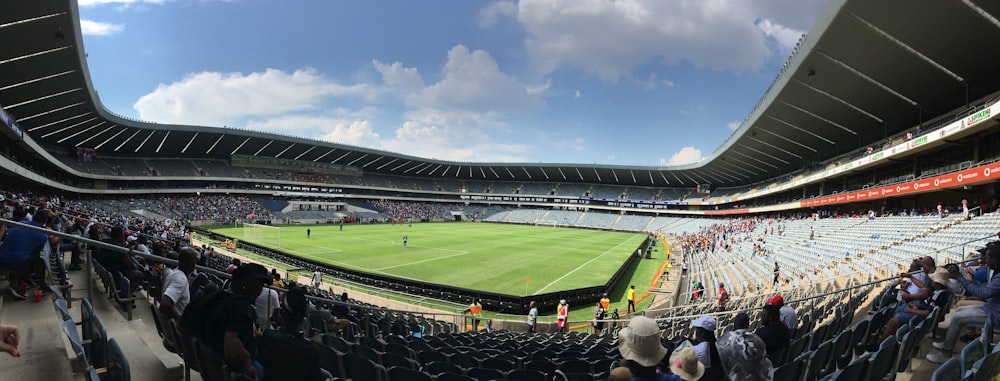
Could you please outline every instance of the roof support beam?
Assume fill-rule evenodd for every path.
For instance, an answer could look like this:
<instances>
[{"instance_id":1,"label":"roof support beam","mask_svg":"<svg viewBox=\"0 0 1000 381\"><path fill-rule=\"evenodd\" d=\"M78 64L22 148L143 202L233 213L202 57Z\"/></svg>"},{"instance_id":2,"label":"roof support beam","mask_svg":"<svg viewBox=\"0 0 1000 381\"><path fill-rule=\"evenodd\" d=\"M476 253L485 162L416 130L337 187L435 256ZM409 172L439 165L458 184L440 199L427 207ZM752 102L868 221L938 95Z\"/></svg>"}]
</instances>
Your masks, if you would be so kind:
<instances>
[{"instance_id":1,"label":"roof support beam","mask_svg":"<svg viewBox=\"0 0 1000 381\"><path fill-rule=\"evenodd\" d=\"M802 108L789 103L782 100L780 102L792 108L825 122L829 124L837 127L844 131L856 136L858 135L857 132L845 127L842 125Z\"/></svg>"},{"instance_id":2,"label":"roof support beam","mask_svg":"<svg viewBox=\"0 0 1000 381\"><path fill-rule=\"evenodd\" d=\"M94 147L95 150L100 148L121 134L127 131L129 129L127 128L123 128L118 132L116 133L112 136L101 143Z\"/></svg>"},{"instance_id":3,"label":"roof support beam","mask_svg":"<svg viewBox=\"0 0 1000 381\"><path fill-rule=\"evenodd\" d=\"M760 163L766 165L775 169L778 169L778 167L769 163L763 161L759 159L753 157L741 152L734 150L733 150L728 151L741 156L742 156ZM741 144L743 148L751 149L752 151L752 148L746 146Z\"/></svg>"},{"instance_id":4,"label":"roof support beam","mask_svg":"<svg viewBox=\"0 0 1000 381\"><path fill-rule=\"evenodd\" d=\"M67 140L77 136L107 123L106 121L101 121L101 122L85 129L78 131L75 133L68 136L57 141L57 143L62 143Z\"/></svg>"},{"instance_id":5,"label":"roof support beam","mask_svg":"<svg viewBox=\"0 0 1000 381\"><path fill-rule=\"evenodd\" d=\"M255 152L253 156L258 156L260 153L274 142L274 140L269 140L267 143L258 150Z\"/></svg>"},{"instance_id":6,"label":"roof support beam","mask_svg":"<svg viewBox=\"0 0 1000 381\"><path fill-rule=\"evenodd\" d=\"M111 125L100 132L96 134L92 135L86 139L74 145L77 147L81 146L85 143L101 135L115 127L117 127L117 125Z\"/></svg>"},{"instance_id":7,"label":"roof support beam","mask_svg":"<svg viewBox=\"0 0 1000 381\"><path fill-rule=\"evenodd\" d=\"M880 123L884 123L883 119L851 103L825 91L815 87L798 79L794 79L794 82L803 86L813 91L825 96L859 112L860 113Z\"/></svg>"},{"instance_id":8,"label":"roof support beam","mask_svg":"<svg viewBox=\"0 0 1000 381\"><path fill-rule=\"evenodd\" d=\"M193 142L198 136L200 132L195 132L195 133L186 145L182 148L181 153L186 153L186 151L190 146Z\"/></svg>"},{"instance_id":9,"label":"roof support beam","mask_svg":"<svg viewBox=\"0 0 1000 381\"><path fill-rule=\"evenodd\" d=\"M233 155L243 147L250 139L250 137L247 137L244 141L233 150L230 155Z\"/></svg>"},{"instance_id":10,"label":"roof support beam","mask_svg":"<svg viewBox=\"0 0 1000 381\"><path fill-rule=\"evenodd\" d=\"M313 145L310 147L305 151L294 158L294 160L298 160L303 156L307 154L319 146Z\"/></svg>"},{"instance_id":11,"label":"roof support beam","mask_svg":"<svg viewBox=\"0 0 1000 381\"><path fill-rule=\"evenodd\" d=\"M784 164L789 164L789 162L776 157L772 155L766 153L744 144L738 143L740 147L742 147L755 152L766 156L770 158L781 162ZM778 167L775 166L755 158L753 159L777 169ZM745 156L748 157L750 156Z\"/></svg>"},{"instance_id":12,"label":"roof support beam","mask_svg":"<svg viewBox=\"0 0 1000 381\"><path fill-rule=\"evenodd\" d=\"M156 131L154 130L152 131L150 131L150 133L139 145L134 151L136 153L138 153L145 144L152 136Z\"/></svg>"},{"instance_id":13,"label":"roof support beam","mask_svg":"<svg viewBox=\"0 0 1000 381\"><path fill-rule=\"evenodd\" d=\"M225 136L225 134L220 134L220 135L217 139L209 148L206 152L206 154L210 154L218 144Z\"/></svg>"},{"instance_id":14,"label":"roof support beam","mask_svg":"<svg viewBox=\"0 0 1000 381\"><path fill-rule=\"evenodd\" d=\"M166 139L169 137L170 131L167 131L160 143L157 147L155 151L157 153L159 153Z\"/></svg>"},{"instance_id":15,"label":"roof support beam","mask_svg":"<svg viewBox=\"0 0 1000 381\"><path fill-rule=\"evenodd\" d=\"M320 156L313 160L313 162L316 162L322 159L335 151L336 151L336 148L331 148L328 152Z\"/></svg>"},{"instance_id":16,"label":"roof support beam","mask_svg":"<svg viewBox=\"0 0 1000 381\"><path fill-rule=\"evenodd\" d=\"M19 118L18 121L23 123L25 121L52 113L60 111L77 106L83 104L83 102L78 102L69 105L57 108L47 110L41 113L25 117ZM85 109L83 114L78 115L77 117L90 114L90 112ZM35 130L34 129L28 131Z\"/></svg>"},{"instance_id":17,"label":"roof support beam","mask_svg":"<svg viewBox=\"0 0 1000 381\"><path fill-rule=\"evenodd\" d=\"M790 127L819 139L824 141L830 144L836 144L831 140L827 139L819 135L805 129L799 127L788 122L771 115L767 115L767 117L778 122Z\"/></svg>"},{"instance_id":18,"label":"roof support beam","mask_svg":"<svg viewBox=\"0 0 1000 381\"><path fill-rule=\"evenodd\" d=\"M818 55L839 66L872 84L880 88L894 96L908 103L913 106L918 106L917 102L896 91L845 63L821 51L813 51Z\"/></svg>"},{"instance_id":19,"label":"roof support beam","mask_svg":"<svg viewBox=\"0 0 1000 381\"><path fill-rule=\"evenodd\" d=\"M871 30L877 34L917 57L950 77L958 83L962 83L966 81L960 76L933 60L879 28L869 22L846 9L842 9L842 12L857 22Z\"/></svg>"},{"instance_id":20,"label":"roof support beam","mask_svg":"<svg viewBox=\"0 0 1000 381\"><path fill-rule=\"evenodd\" d=\"M120 149L132 139L136 136L137 136L140 131L141 130L135 129L134 133L128 138L123 142L117 146L114 150L116 152Z\"/></svg>"},{"instance_id":21,"label":"roof support beam","mask_svg":"<svg viewBox=\"0 0 1000 381\"><path fill-rule=\"evenodd\" d=\"M67 121L85 116L92 114L88 112L86 113L80 114L49 123L39 126L28 129L29 132L48 127L53 125L62 123Z\"/></svg>"}]
</instances>

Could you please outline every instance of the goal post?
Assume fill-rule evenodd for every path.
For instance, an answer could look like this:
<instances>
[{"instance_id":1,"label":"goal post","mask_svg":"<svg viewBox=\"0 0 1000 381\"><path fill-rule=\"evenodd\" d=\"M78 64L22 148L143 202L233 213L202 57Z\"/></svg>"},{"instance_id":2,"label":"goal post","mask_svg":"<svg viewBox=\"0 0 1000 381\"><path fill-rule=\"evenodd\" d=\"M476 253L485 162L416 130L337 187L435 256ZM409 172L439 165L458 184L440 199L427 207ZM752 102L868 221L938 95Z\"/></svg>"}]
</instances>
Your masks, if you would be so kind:
<instances>
[{"instance_id":1,"label":"goal post","mask_svg":"<svg viewBox=\"0 0 1000 381\"><path fill-rule=\"evenodd\" d=\"M251 242L262 245L280 248L280 227L248 223L243 223L243 241Z\"/></svg>"},{"instance_id":2,"label":"goal post","mask_svg":"<svg viewBox=\"0 0 1000 381\"><path fill-rule=\"evenodd\" d=\"M557 221L553 220L536 220L534 224L536 226L553 227L557 227L558 225Z\"/></svg>"}]
</instances>

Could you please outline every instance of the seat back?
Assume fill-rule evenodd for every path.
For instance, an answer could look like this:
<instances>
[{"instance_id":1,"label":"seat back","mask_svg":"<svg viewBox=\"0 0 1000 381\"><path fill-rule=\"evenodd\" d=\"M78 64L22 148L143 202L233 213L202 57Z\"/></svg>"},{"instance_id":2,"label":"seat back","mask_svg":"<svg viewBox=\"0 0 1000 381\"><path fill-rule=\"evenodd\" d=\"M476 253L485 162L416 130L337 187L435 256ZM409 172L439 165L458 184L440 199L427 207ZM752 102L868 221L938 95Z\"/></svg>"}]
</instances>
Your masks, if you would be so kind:
<instances>
[{"instance_id":1,"label":"seat back","mask_svg":"<svg viewBox=\"0 0 1000 381\"><path fill-rule=\"evenodd\" d=\"M994 380L1000 373L1000 352L994 352L987 355L982 359L979 367L974 370L973 379L975 381L983 381Z\"/></svg>"},{"instance_id":2,"label":"seat back","mask_svg":"<svg viewBox=\"0 0 1000 381\"><path fill-rule=\"evenodd\" d=\"M116 340L112 338L108 342L107 376L104 381L130 381L130 377L131 375L128 360Z\"/></svg>"},{"instance_id":3,"label":"seat back","mask_svg":"<svg viewBox=\"0 0 1000 381\"><path fill-rule=\"evenodd\" d=\"M799 359L789 360L784 364L776 368L774 372L773 381L797 381L801 380L808 359L797 358Z\"/></svg>"},{"instance_id":4,"label":"seat back","mask_svg":"<svg viewBox=\"0 0 1000 381\"><path fill-rule=\"evenodd\" d=\"M888 337L882 344L876 352L872 355L868 373L867 381L879 381L884 379L889 373L896 374L893 365L895 360L898 347L898 343L894 337Z\"/></svg>"},{"instance_id":5,"label":"seat back","mask_svg":"<svg viewBox=\"0 0 1000 381\"><path fill-rule=\"evenodd\" d=\"M105 328L101 320L97 314L92 317L92 330L90 346L90 350L88 353L88 357L91 361L92 365L99 368L106 367L108 355L108 336Z\"/></svg>"},{"instance_id":6,"label":"seat back","mask_svg":"<svg viewBox=\"0 0 1000 381\"><path fill-rule=\"evenodd\" d=\"M973 364L985 356L984 349L981 337L977 337L966 345L962 350L960 356L960 368L962 374L972 369Z\"/></svg>"},{"instance_id":7,"label":"seat back","mask_svg":"<svg viewBox=\"0 0 1000 381\"><path fill-rule=\"evenodd\" d=\"M430 381L433 379L431 375L422 371L405 367L394 366L388 368L388 375L389 381Z\"/></svg>"},{"instance_id":8,"label":"seat back","mask_svg":"<svg viewBox=\"0 0 1000 381\"><path fill-rule=\"evenodd\" d=\"M200 367L199 373L204 381L229 381L229 369L221 354L216 352L194 337L191 340L198 363Z\"/></svg>"},{"instance_id":9,"label":"seat back","mask_svg":"<svg viewBox=\"0 0 1000 381\"><path fill-rule=\"evenodd\" d=\"M516 369L511 371L507 374L507 380L514 381L545 381L545 373L537 370L520 369Z\"/></svg>"},{"instance_id":10,"label":"seat back","mask_svg":"<svg viewBox=\"0 0 1000 381\"><path fill-rule=\"evenodd\" d=\"M931 374L931 381L947 381L958 380L962 379L961 364L959 360L952 358L941 365Z\"/></svg>"}]
</instances>

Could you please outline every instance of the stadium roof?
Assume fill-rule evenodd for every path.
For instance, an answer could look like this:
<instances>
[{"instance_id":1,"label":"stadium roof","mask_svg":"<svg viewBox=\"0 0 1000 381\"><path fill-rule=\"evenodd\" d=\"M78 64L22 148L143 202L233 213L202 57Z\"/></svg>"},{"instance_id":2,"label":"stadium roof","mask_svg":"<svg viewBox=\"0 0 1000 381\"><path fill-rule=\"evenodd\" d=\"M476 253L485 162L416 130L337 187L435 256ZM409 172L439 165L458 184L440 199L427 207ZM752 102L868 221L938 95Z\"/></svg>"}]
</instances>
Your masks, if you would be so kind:
<instances>
[{"instance_id":1,"label":"stadium roof","mask_svg":"<svg viewBox=\"0 0 1000 381\"><path fill-rule=\"evenodd\" d=\"M665 187L693 187L704 182L720 186L739 186L770 179L866 146L1000 91L1000 50L994 48L1000 40L1000 3L975 0L924 2L917 6L901 6L897 3L860 0L832 0L789 59L771 87L733 135L701 163L672 167L648 167L587 164L523 163L471 163L444 161L288 136L226 128L156 124L125 119L104 108L90 81L80 29L78 10L74 0L0 2L0 105L18 121L24 133L48 148L92 147L102 155L119 156L211 158L227 159L235 154L327 163L357 167L367 173L476 180L578 182ZM618 140L642 139L625 134ZM618 133L609 126L608 135Z\"/></svg>"}]
</instances>

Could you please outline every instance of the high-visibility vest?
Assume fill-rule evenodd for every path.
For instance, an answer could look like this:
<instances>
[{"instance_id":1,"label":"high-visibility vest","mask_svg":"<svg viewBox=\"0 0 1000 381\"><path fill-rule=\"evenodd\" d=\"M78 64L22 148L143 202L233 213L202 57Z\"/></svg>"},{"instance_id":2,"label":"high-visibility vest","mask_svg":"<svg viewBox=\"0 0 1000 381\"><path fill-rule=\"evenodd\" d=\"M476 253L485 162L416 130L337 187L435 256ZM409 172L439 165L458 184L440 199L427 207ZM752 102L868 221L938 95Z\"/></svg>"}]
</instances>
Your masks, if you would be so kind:
<instances>
[{"instance_id":1,"label":"high-visibility vest","mask_svg":"<svg viewBox=\"0 0 1000 381\"><path fill-rule=\"evenodd\" d=\"M628 291L628 300L634 301L635 299L635 290L630 288Z\"/></svg>"},{"instance_id":2,"label":"high-visibility vest","mask_svg":"<svg viewBox=\"0 0 1000 381\"><path fill-rule=\"evenodd\" d=\"M475 303L471 304L470 305L469 310L471 315L476 316L480 316L482 312L482 308L481 304Z\"/></svg>"},{"instance_id":3,"label":"high-visibility vest","mask_svg":"<svg viewBox=\"0 0 1000 381\"><path fill-rule=\"evenodd\" d=\"M605 297L603 297L600 301L601 304L603 309L607 310L609 306L610 302L609 298Z\"/></svg>"},{"instance_id":4,"label":"high-visibility vest","mask_svg":"<svg viewBox=\"0 0 1000 381\"><path fill-rule=\"evenodd\" d=\"M557 322L559 327L562 327L566 325L566 321L568 316L568 305L559 305L558 308L558 320Z\"/></svg>"}]
</instances>

